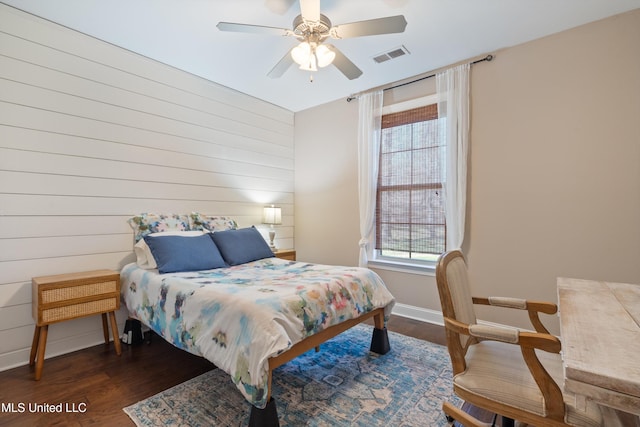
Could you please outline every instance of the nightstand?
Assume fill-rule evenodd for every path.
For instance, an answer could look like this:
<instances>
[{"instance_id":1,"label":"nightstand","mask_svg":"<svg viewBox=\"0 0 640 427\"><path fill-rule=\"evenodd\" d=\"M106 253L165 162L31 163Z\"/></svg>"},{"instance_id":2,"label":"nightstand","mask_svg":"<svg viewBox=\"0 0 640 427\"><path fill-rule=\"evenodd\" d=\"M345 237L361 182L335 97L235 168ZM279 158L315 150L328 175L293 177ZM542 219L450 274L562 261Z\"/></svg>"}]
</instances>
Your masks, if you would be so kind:
<instances>
[{"instance_id":1,"label":"nightstand","mask_svg":"<svg viewBox=\"0 0 640 427\"><path fill-rule=\"evenodd\" d=\"M296 259L296 251L293 249L279 249L274 252L274 253L276 257L287 260L295 261Z\"/></svg>"},{"instance_id":2,"label":"nightstand","mask_svg":"<svg viewBox=\"0 0 640 427\"><path fill-rule=\"evenodd\" d=\"M96 270L84 272L37 277L32 278L32 299L33 317L36 323L29 362L30 366L36 365L35 372L35 379L39 380L42 374L48 329L50 324L92 315L101 314L105 344L109 344L109 330L107 322L107 314L110 320L116 354L121 355L121 349L115 313L120 308L120 272L109 270Z\"/></svg>"}]
</instances>

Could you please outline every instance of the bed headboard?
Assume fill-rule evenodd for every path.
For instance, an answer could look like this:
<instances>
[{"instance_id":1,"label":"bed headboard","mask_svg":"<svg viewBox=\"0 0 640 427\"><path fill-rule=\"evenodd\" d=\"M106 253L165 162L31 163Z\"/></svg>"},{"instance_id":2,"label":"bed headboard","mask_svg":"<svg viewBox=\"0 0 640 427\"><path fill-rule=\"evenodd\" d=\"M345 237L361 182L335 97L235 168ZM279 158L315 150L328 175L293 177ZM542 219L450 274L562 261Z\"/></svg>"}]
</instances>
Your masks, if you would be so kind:
<instances>
[{"instance_id":1,"label":"bed headboard","mask_svg":"<svg viewBox=\"0 0 640 427\"><path fill-rule=\"evenodd\" d=\"M237 228L237 223L233 218L222 216L214 216L201 214L197 212L193 212L189 214L172 214L142 213L134 216L128 219L128 223L134 231L134 242L136 243L148 234L169 231L194 231L198 230L217 231L229 230Z\"/></svg>"}]
</instances>

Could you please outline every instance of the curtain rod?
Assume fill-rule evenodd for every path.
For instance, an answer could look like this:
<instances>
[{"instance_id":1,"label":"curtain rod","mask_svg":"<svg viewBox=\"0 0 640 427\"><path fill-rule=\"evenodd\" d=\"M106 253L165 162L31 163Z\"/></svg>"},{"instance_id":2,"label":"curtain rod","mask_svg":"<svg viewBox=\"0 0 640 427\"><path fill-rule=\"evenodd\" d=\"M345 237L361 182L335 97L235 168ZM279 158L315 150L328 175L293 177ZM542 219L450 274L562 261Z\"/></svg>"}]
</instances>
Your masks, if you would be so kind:
<instances>
[{"instance_id":1,"label":"curtain rod","mask_svg":"<svg viewBox=\"0 0 640 427\"><path fill-rule=\"evenodd\" d=\"M426 76L407 82L396 85L383 89L384 91L401 87L407 85L431 78L436 76L436 73ZM470 63L471 65L486 61L489 62L495 58L490 54L485 57L481 59L476 60ZM346 99L348 103L355 99L357 99L357 96L351 96Z\"/></svg>"}]
</instances>

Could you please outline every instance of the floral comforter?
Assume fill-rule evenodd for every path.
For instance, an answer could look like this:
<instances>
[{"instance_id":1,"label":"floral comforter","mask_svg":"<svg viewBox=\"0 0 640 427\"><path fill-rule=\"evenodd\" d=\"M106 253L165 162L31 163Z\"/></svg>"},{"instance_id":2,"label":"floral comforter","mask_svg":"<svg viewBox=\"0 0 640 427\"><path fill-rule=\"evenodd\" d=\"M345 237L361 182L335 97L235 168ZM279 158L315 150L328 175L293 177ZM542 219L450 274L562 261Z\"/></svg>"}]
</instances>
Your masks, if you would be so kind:
<instances>
[{"instance_id":1,"label":"floral comforter","mask_svg":"<svg viewBox=\"0 0 640 427\"><path fill-rule=\"evenodd\" d=\"M233 381L248 401L259 408L265 408L268 389L268 359L285 351L297 342L328 327L381 307L385 307L385 317L389 315L395 300L378 275L372 271L364 268L331 266L288 261L276 258L269 258L228 268L182 273L158 274L157 270L143 270L134 263L126 265L121 271L122 297L131 317L138 319L177 347L206 358L231 376Z\"/></svg>"}]
</instances>

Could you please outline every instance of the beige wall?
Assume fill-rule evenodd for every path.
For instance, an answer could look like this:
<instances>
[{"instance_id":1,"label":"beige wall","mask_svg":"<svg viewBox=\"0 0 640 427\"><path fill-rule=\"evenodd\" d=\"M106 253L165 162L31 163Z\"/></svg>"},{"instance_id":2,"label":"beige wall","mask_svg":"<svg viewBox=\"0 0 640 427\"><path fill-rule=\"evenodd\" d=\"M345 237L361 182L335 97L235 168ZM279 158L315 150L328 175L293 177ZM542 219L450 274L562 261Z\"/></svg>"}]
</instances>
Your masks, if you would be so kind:
<instances>
[{"instance_id":1,"label":"beige wall","mask_svg":"<svg viewBox=\"0 0 640 427\"><path fill-rule=\"evenodd\" d=\"M640 45L640 9L497 52L495 61L472 66L471 83L471 145L468 225L464 247L468 257L473 293L479 295L502 295L556 301L556 277L561 276L640 283ZM338 101L296 114L296 245L301 260L357 264L358 234L356 164L357 102ZM431 311L440 310L434 277L379 270L399 302ZM505 310L479 311L479 317L488 321L526 326L525 316L509 315ZM554 333L558 333L557 317L546 318ZM414 87L416 97L428 95L429 88Z\"/></svg>"},{"instance_id":2,"label":"beige wall","mask_svg":"<svg viewBox=\"0 0 640 427\"><path fill-rule=\"evenodd\" d=\"M348 103L344 100L321 106L295 116L295 175L294 179L295 207L295 216L301 216L306 219L295 223L296 239L295 243L298 259L331 264L358 265L359 220L357 190L357 167L355 161L357 157L357 134L358 106L356 102Z\"/></svg>"}]
</instances>

